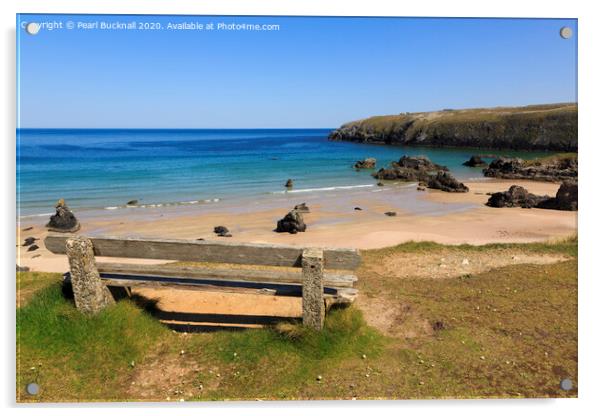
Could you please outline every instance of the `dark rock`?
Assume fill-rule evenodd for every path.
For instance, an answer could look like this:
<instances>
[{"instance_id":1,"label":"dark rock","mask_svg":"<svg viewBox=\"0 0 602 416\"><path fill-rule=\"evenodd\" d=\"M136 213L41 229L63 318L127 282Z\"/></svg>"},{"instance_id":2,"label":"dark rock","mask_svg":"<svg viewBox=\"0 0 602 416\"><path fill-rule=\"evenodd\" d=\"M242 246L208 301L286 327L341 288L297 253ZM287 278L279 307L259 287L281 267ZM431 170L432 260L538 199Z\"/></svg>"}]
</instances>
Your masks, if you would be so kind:
<instances>
[{"instance_id":1,"label":"dark rock","mask_svg":"<svg viewBox=\"0 0 602 416\"><path fill-rule=\"evenodd\" d=\"M288 232L292 234L296 234L298 232L305 232L306 228L306 224L304 222L302 213L296 210L291 210L286 216L277 222L276 232Z\"/></svg>"},{"instance_id":2,"label":"dark rock","mask_svg":"<svg viewBox=\"0 0 602 416\"><path fill-rule=\"evenodd\" d=\"M362 211L362 208L360 207L355 207L354 210L358 211Z\"/></svg>"},{"instance_id":3,"label":"dark rock","mask_svg":"<svg viewBox=\"0 0 602 416\"><path fill-rule=\"evenodd\" d=\"M557 192L555 199L556 205L556 209L563 210L574 211L578 210L578 185L577 181L572 180L563 182Z\"/></svg>"},{"instance_id":4,"label":"dark rock","mask_svg":"<svg viewBox=\"0 0 602 416\"><path fill-rule=\"evenodd\" d=\"M517 185L512 185L508 191L493 193L486 204L491 207L499 208L506 207L513 207L532 208L537 206L551 198L547 196L538 196L530 193L524 188Z\"/></svg>"},{"instance_id":5,"label":"dark rock","mask_svg":"<svg viewBox=\"0 0 602 416\"><path fill-rule=\"evenodd\" d=\"M203 238L197 238L196 241L205 241L205 239Z\"/></svg>"},{"instance_id":6,"label":"dark rock","mask_svg":"<svg viewBox=\"0 0 602 416\"><path fill-rule=\"evenodd\" d=\"M214 233L222 237L231 237L231 235L229 229L226 227L221 225L219 226L214 227Z\"/></svg>"},{"instance_id":7,"label":"dark rock","mask_svg":"<svg viewBox=\"0 0 602 416\"><path fill-rule=\"evenodd\" d=\"M29 247L27 251L29 252L34 251L40 248L39 247L39 246L35 244L34 244L30 246Z\"/></svg>"},{"instance_id":8,"label":"dark rock","mask_svg":"<svg viewBox=\"0 0 602 416\"><path fill-rule=\"evenodd\" d=\"M431 177L428 183L428 188L435 189L439 189L446 192L468 192L469 188L462 183L457 180L448 172L443 171L439 171L436 176Z\"/></svg>"},{"instance_id":9,"label":"dark rock","mask_svg":"<svg viewBox=\"0 0 602 416\"><path fill-rule=\"evenodd\" d=\"M75 232L80 229L80 225L74 214L70 210L65 203L64 199L60 199L55 207L56 213L50 217L50 221L46 226L50 231L61 232Z\"/></svg>"},{"instance_id":10,"label":"dark rock","mask_svg":"<svg viewBox=\"0 0 602 416\"><path fill-rule=\"evenodd\" d=\"M33 229L33 226L29 226L29 227L22 229L22 231L29 231Z\"/></svg>"},{"instance_id":11,"label":"dark rock","mask_svg":"<svg viewBox=\"0 0 602 416\"><path fill-rule=\"evenodd\" d=\"M472 155L469 160L463 163L464 166L475 167L482 167L487 166L487 163L481 159L481 157L477 155Z\"/></svg>"},{"instance_id":12,"label":"dark rock","mask_svg":"<svg viewBox=\"0 0 602 416\"><path fill-rule=\"evenodd\" d=\"M385 215L390 216L395 216L397 215L396 212L390 211L386 212L385 211Z\"/></svg>"},{"instance_id":13,"label":"dark rock","mask_svg":"<svg viewBox=\"0 0 602 416\"><path fill-rule=\"evenodd\" d=\"M34 242L38 240L37 238L33 237L27 237L24 241L23 246L30 246L35 243Z\"/></svg>"},{"instance_id":14,"label":"dark rock","mask_svg":"<svg viewBox=\"0 0 602 416\"><path fill-rule=\"evenodd\" d=\"M137 205L138 204L138 200L134 199L135 200L131 200L126 203L126 205L131 206Z\"/></svg>"},{"instance_id":15,"label":"dark rock","mask_svg":"<svg viewBox=\"0 0 602 416\"><path fill-rule=\"evenodd\" d=\"M576 211L578 210L578 185L577 181L571 181L564 181L559 188L554 198L550 198L542 201L537 205L537 208Z\"/></svg>"},{"instance_id":16,"label":"dark rock","mask_svg":"<svg viewBox=\"0 0 602 416\"><path fill-rule=\"evenodd\" d=\"M303 213L309 213L310 211L305 202L297 205L295 205L294 210L296 210Z\"/></svg>"},{"instance_id":17,"label":"dark rock","mask_svg":"<svg viewBox=\"0 0 602 416\"><path fill-rule=\"evenodd\" d=\"M518 158L509 158L503 157L493 160L487 169L482 170L485 176L506 179L522 179L544 181L562 181L566 180L577 179L578 173L578 162L575 156L553 157L531 160L526 161Z\"/></svg>"},{"instance_id":18,"label":"dark rock","mask_svg":"<svg viewBox=\"0 0 602 416\"><path fill-rule=\"evenodd\" d=\"M293 183L292 179L288 179L286 183L285 182L285 187L287 188L291 188L293 187Z\"/></svg>"},{"instance_id":19,"label":"dark rock","mask_svg":"<svg viewBox=\"0 0 602 416\"><path fill-rule=\"evenodd\" d=\"M424 156L409 156L403 155L397 163L398 166L404 168L422 170L431 171L448 170L448 168L444 166L433 163L428 157Z\"/></svg>"},{"instance_id":20,"label":"dark rock","mask_svg":"<svg viewBox=\"0 0 602 416\"><path fill-rule=\"evenodd\" d=\"M377 186L381 186L380 187L384 186L384 183L379 181L377 184Z\"/></svg>"},{"instance_id":21,"label":"dark rock","mask_svg":"<svg viewBox=\"0 0 602 416\"><path fill-rule=\"evenodd\" d=\"M377 160L374 158L365 158L367 159L357 161L354 165L354 168L359 169L371 169L375 168Z\"/></svg>"},{"instance_id":22,"label":"dark rock","mask_svg":"<svg viewBox=\"0 0 602 416\"><path fill-rule=\"evenodd\" d=\"M30 268L26 266L19 266L17 263L16 268L16 272L26 272L30 271Z\"/></svg>"},{"instance_id":23,"label":"dark rock","mask_svg":"<svg viewBox=\"0 0 602 416\"><path fill-rule=\"evenodd\" d=\"M407 156L403 155L397 162L392 162L390 168L382 168L371 176L378 179L393 180L428 182L432 173L442 170L444 171L448 170L447 167L436 164L432 162L425 156Z\"/></svg>"}]
</instances>

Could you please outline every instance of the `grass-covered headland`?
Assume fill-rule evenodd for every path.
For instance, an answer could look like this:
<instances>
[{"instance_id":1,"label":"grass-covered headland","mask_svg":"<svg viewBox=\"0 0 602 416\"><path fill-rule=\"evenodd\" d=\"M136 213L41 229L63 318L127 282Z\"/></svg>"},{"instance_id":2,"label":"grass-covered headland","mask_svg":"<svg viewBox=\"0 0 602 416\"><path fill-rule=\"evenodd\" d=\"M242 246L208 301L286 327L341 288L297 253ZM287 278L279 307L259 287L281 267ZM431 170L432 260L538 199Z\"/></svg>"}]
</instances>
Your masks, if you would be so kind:
<instances>
[{"instance_id":1,"label":"grass-covered headland","mask_svg":"<svg viewBox=\"0 0 602 416\"><path fill-rule=\"evenodd\" d=\"M145 400L302 399L498 397L574 397L577 393L577 240L572 239L560 242L517 245L500 244L484 246L445 246L432 243L408 243L392 248L363 252L364 263L359 272L359 287L363 298L350 308L330 311L323 332L310 331L291 321L263 329L188 334L171 331L152 316L152 304L145 308L138 299L123 300L94 317L81 316L61 284L61 274L26 272L17 274L19 306L17 310L17 401L128 401ZM394 262L397 256L435 256L448 259L460 255L474 260L481 256L558 255L565 260L547 264L513 264L478 273L445 278L389 274L382 265ZM30 381L40 384L40 394L29 397L24 388ZM558 388L562 378L571 378L575 389L566 392Z\"/></svg>"},{"instance_id":2,"label":"grass-covered headland","mask_svg":"<svg viewBox=\"0 0 602 416\"><path fill-rule=\"evenodd\" d=\"M330 133L330 139L368 143L396 144L403 145L510 149L563 151L576 152L578 146L577 123L578 108L576 103L533 105L521 107L504 107L465 109L446 109L438 111L375 116L347 123Z\"/></svg>"}]
</instances>

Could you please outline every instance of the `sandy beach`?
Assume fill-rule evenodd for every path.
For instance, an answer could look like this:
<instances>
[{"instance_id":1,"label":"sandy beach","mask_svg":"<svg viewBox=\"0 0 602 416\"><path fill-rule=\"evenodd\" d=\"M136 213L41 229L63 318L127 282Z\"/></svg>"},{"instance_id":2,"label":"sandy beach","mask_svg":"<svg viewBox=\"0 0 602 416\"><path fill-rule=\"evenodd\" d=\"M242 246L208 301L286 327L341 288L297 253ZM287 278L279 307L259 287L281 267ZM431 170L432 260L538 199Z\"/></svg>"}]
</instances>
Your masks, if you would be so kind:
<instances>
[{"instance_id":1,"label":"sandy beach","mask_svg":"<svg viewBox=\"0 0 602 416\"><path fill-rule=\"evenodd\" d=\"M432 241L448 244L484 244L498 242L534 242L574 235L577 230L577 212L514 208L491 208L484 205L488 198L487 193L505 190L512 184L519 184L536 194L554 195L559 185L553 183L526 181L486 180L465 183L470 189L469 193L448 193L435 190L419 191L412 185L389 184L381 189L351 193L309 194L269 201L264 204L212 205L190 208L181 207L148 210L130 209L100 213L78 215L82 226L79 235L127 236L182 239L222 239L213 233L213 226L223 225L229 228L233 236L228 241L287 244L305 246L344 247L371 249L396 245L408 241ZM18 246L17 263L34 271L64 272L69 268L65 256L54 255L44 248L43 239L47 234L45 227L47 217L23 218L17 233L17 241L19 245L27 237L40 238L36 243L40 248L31 252L25 247ZM312 212L304 215L308 231L294 235L273 232L277 220L296 204L306 201ZM392 218L383 214L388 211L394 211L398 214Z\"/></svg>"}]
</instances>

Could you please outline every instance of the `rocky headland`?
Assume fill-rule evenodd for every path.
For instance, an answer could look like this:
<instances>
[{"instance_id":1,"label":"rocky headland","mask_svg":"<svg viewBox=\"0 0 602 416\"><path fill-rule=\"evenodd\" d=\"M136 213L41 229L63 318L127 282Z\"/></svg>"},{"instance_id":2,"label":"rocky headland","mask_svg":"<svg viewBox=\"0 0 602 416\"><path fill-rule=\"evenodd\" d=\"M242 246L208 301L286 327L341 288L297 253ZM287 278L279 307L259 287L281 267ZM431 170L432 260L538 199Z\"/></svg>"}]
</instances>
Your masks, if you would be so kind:
<instances>
[{"instance_id":1,"label":"rocky headland","mask_svg":"<svg viewBox=\"0 0 602 416\"><path fill-rule=\"evenodd\" d=\"M463 147L507 149L567 151L573 152L577 150L577 104L573 103L535 105L520 107L503 107L410 113L403 113L395 115L377 116L350 122L331 132L328 139L366 143L412 145L443 147Z\"/></svg>"}]
</instances>

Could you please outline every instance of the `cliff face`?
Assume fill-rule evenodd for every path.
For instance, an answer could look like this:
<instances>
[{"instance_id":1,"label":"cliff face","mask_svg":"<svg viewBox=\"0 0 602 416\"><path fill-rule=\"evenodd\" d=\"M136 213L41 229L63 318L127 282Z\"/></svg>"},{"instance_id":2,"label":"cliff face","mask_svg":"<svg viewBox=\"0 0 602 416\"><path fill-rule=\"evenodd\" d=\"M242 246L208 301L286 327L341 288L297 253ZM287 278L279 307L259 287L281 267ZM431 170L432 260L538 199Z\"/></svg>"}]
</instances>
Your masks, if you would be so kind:
<instances>
[{"instance_id":1,"label":"cliff face","mask_svg":"<svg viewBox=\"0 0 602 416\"><path fill-rule=\"evenodd\" d=\"M330 134L329 139L367 143L414 145L444 147L442 146L509 149L571 151L577 151L577 104L559 104L537 105L521 107L501 107L482 109L446 110L433 112L413 113L385 116L377 116L344 124Z\"/></svg>"}]
</instances>

